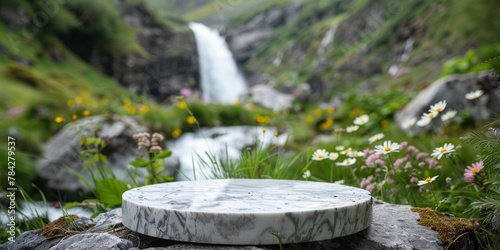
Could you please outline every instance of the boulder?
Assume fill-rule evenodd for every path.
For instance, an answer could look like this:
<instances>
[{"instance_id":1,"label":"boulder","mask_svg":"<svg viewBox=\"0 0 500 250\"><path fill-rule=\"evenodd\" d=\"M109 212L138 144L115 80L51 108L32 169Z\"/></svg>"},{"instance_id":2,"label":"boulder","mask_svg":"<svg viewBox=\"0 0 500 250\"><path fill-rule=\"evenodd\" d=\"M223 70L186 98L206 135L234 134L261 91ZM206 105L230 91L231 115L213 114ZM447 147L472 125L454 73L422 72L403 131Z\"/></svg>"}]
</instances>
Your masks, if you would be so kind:
<instances>
[{"instance_id":1,"label":"boulder","mask_svg":"<svg viewBox=\"0 0 500 250\"><path fill-rule=\"evenodd\" d=\"M235 59L240 64L242 64L248 60L253 53L255 49L268 40L273 34L274 30L294 20L298 14L303 4L299 1L296 2L292 3L285 7L277 7L271 8L255 16L242 26L235 28L229 28L226 33L228 43Z\"/></svg>"},{"instance_id":2,"label":"boulder","mask_svg":"<svg viewBox=\"0 0 500 250\"><path fill-rule=\"evenodd\" d=\"M292 102L295 97L291 94L287 94L280 92L269 85L259 84L252 87L249 91L251 96L252 102L256 103L268 108L278 111L288 109L292 106Z\"/></svg>"},{"instance_id":3,"label":"boulder","mask_svg":"<svg viewBox=\"0 0 500 250\"><path fill-rule=\"evenodd\" d=\"M106 141L106 147L100 152L106 156L110 167L115 175L117 179L126 181L129 179L128 170L129 163L136 158L139 153L137 147L137 143L132 137L133 134L146 131L145 127L141 125L134 119L130 117L108 116L94 116L75 121L64 128L45 143L43 151L43 156L37 163L37 183L42 190L47 191L55 198L66 200L78 200L89 195L91 190L73 173L68 168L80 173L89 183L93 183L89 171L84 171L82 163L79 158L79 155L82 150L80 143L80 139L95 136L102 138ZM179 163L175 158L167 158L167 166L166 175L174 176ZM144 182L144 177L148 172L144 169L138 169L139 177L139 181Z\"/></svg>"},{"instance_id":4,"label":"boulder","mask_svg":"<svg viewBox=\"0 0 500 250\"><path fill-rule=\"evenodd\" d=\"M456 110L459 116L461 111L468 110L475 121L481 121L486 120L495 115L500 113L500 95L498 87L498 77L492 75L487 71L477 73L452 75L439 79L423 90L409 103L401 110L396 113L395 119L399 126L408 133L413 135L430 130L441 124L440 117L433 119L433 123L427 126L421 127L415 125L403 129L403 125L406 120L414 118L418 121L423 113L427 113L430 106L440 101L446 100L447 104L445 111L451 110ZM484 92L482 96L475 100L469 100L465 98L466 93L480 89Z\"/></svg>"},{"instance_id":5,"label":"boulder","mask_svg":"<svg viewBox=\"0 0 500 250\"><path fill-rule=\"evenodd\" d=\"M180 21L179 26L185 25L185 29L177 30L166 26L161 23L141 4L133 3L121 0L116 2L121 13L123 22L137 31L136 35L139 43L147 54L131 53L119 57L113 58L108 70L110 75L117 79L119 83L133 90L147 95L151 98L159 102L163 101L172 96L179 95L181 88L199 89L199 65L195 39L193 33L188 29L187 24Z\"/></svg>"},{"instance_id":6,"label":"boulder","mask_svg":"<svg viewBox=\"0 0 500 250\"><path fill-rule=\"evenodd\" d=\"M419 214L411 211L411 206L387 204L376 200L373 207L373 222L369 228L358 233L348 236L324 241L285 245L283 249L388 249L443 249L439 241L437 232L418 224ZM137 249L160 250L186 249L229 250L233 249L238 250L279 249L279 246L230 246L194 244L170 241L147 236L130 231L121 224L121 207L101 215L92 223L95 227L85 230L80 234L76 234L62 240L60 239L42 240L41 230L27 231L17 238L15 242L10 242L0 245L0 249L31 249L36 246L39 250L48 249L64 249L68 246L72 249L91 249L98 242L100 247L105 246L109 249ZM449 249L472 249L476 246L465 247L456 246ZM79 218L74 222L77 222L83 218ZM77 246L81 248L72 248Z\"/></svg>"}]
</instances>

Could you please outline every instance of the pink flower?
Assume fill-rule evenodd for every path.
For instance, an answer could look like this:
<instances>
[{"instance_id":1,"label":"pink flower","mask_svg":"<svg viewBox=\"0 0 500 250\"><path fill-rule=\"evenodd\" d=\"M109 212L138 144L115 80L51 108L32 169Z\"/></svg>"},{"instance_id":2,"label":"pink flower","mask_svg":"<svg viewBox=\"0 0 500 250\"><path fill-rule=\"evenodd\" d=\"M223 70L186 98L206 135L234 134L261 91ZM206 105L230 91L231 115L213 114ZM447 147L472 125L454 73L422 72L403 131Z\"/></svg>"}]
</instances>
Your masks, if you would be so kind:
<instances>
[{"instance_id":1,"label":"pink flower","mask_svg":"<svg viewBox=\"0 0 500 250\"><path fill-rule=\"evenodd\" d=\"M394 168L397 168L401 167L402 164L406 161L408 157L405 157L397 159L394 163Z\"/></svg>"},{"instance_id":2,"label":"pink flower","mask_svg":"<svg viewBox=\"0 0 500 250\"><path fill-rule=\"evenodd\" d=\"M180 94L183 96L188 97L192 95L192 90L188 88L183 88L180 90Z\"/></svg>"},{"instance_id":3,"label":"pink flower","mask_svg":"<svg viewBox=\"0 0 500 250\"><path fill-rule=\"evenodd\" d=\"M404 147L405 147L409 144L407 143L409 142L405 141L401 143L400 146L399 150L402 151Z\"/></svg>"},{"instance_id":4,"label":"pink flower","mask_svg":"<svg viewBox=\"0 0 500 250\"><path fill-rule=\"evenodd\" d=\"M418 152L417 148L411 145L409 146L408 147L406 153L407 151L407 155L408 154L415 152Z\"/></svg>"},{"instance_id":5,"label":"pink flower","mask_svg":"<svg viewBox=\"0 0 500 250\"><path fill-rule=\"evenodd\" d=\"M438 161L433 158L429 158L427 161L428 165L429 163L429 168L431 168L435 166L436 164L437 166Z\"/></svg>"},{"instance_id":6,"label":"pink flower","mask_svg":"<svg viewBox=\"0 0 500 250\"><path fill-rule=\"evenodd\" d=\"M370 185L367 185L365 189L370 192L376 187L372 184L368 184Z\"/></svg>"},{"instance_id":7,"label":"pink flower","mask_svg":"<svg viewBox=\"0 0 500 250\"><path fill-rule=\"evenodd\" d=\"M418 182L418 178L414 176L412 176L410 180L411 183L417 183Z\"/></svg>"},{"instance_id":8,"label":"pink flower","mask_svg":"<svg viewBox=\"0 0 500 250\"><path fill-rule=\"evenodd\" d=\"M473 162L471 166L467 166L467 170L466 168L464 175L464 178L466 182L471 182L471 183L475 182L475 175L481 171L484 167L484 164L481 160L480 162L474 163Z\"/></svg>"},{"instance_id":9,"label":"pink flower","mask_svg":"<svg viewBox=\"0 0 500 250\"><path fill-rule=\"evenodd\" d=\"M419 160L424 157L427 157L429 155L427 153L423 152L422 153L418 153L416 157L417 160Z\"/></svg>"}]
</instances>

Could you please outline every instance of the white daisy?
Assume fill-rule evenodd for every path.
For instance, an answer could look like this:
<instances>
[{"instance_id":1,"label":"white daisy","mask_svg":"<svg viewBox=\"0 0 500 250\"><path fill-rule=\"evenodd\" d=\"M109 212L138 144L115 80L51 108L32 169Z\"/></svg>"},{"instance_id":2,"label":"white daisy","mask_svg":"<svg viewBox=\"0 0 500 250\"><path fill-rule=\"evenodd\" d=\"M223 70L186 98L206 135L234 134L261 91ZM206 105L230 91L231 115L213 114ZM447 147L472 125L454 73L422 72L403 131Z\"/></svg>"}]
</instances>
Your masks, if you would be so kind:
<instances>
[{"instance_id":1,"label":"white daisy","mask_svg":"<svg viewBox=\"0 0 500 250\"><path fill-rule=\"evenodd\" d=\"M477 90L470 92L465 95L465 98L469 100L473 100L478 98L483 95L483 91L481 90Z\"/></svg>"},{"instance_id":2,"label":"white daisy","mask_svg":"<svg viewBox=\"0 0 500 250\"><path fill-rule=\"evenodd\" d=\"M406 119L402 124L402 128L405 129L406 129L414 125L416 121L416 119L414 118L408 118L410 119Z\"/></svg>"},{"instance_id":3,"label":"white daisy","mask_svg":"<svg viewBox=\"0 0 500 250\"><path fill-rule=\"evenodd\" d=\"M369 116L365 114L366 115L362 115L356 118L353 123L356 125L361 125L359 126L366 124L369 120Z\"/></svg>"},{"instance_id":4,"label":"white daisy","mask_svg":"<svg viewBox=\"0 0 500 250\"><path fill-rule=\"evenodd\" d=\"M357 131L359 128L359 126L355 125L351 126L348 126L346 129L346 131L347 133L351 133Z\"/></svg>"},{"instance_id":5,"label":"white daisy","mask_svg":"<svg viewBox=\"0 0 500 250\"><path fill-rule=\"evenodd\" d=\"M375 146L375 153L387 154L391 152L399 152L399 147L401 146L397 143L389 141L384 141L383 145L379 145Z\"/></svg>"},{"instance_id":6,"label":"white daisy","mask_svg":"<svg viewBox=\"0 0 500 250\"><path fill-rule=\"evenodd\" d=\"M432 177L428 177L424 180L419 180L417 184L418 185L420 186L423 185L433 182L438 176L433 176L435 177L430 178Z\"/></svg>"},{"instance_id":7,"label":"white daisy","mask_svg":"<svg viewBox=\"0 0 500 250\"><path fill-rule=\"evenodd\" d=\"M312 160L320 161L325 159L329 157L329 153L324 149L317 149L313 154L312 156Z\"/></svg>"},{"instance_id":8,"label":"white daisy","mask_svg":"<svg viewBox=\"0 0 500 250\"><path fill-rule=\"evenodd\" d=\"M446 100L442 100L444 101L441 101L433 105L432 104L429 110L430 113L437 113L441 112L445 109L446 105L447 105Z\"/></svg>"},{"instance_id":9,"label":"white daisy","mask_svg":"<svg viewBox=\"0 0 500 250\"><path fill-rule=\"evenodd\" d=\"M449 143L445 143L443 147L436 148L431 155L432 156L438 159L439 159L445 154L450 153L455 151L455 147L453 144Z\"/></svg>"},{"instance_id":10,"label":"white daisy","mask_svg":"<svg viewBox=\"0 0 500 250\"><path fill-rule=\"evenodd\" d=\"M339 156L339 154L335 152L331 152L333 153L329 153L329 159L333 161L337 159Z\"/></svg>"},{"instance_id":11,"label":"white daisy","mask_svg":"<svg viewBox=\"0 0 500 250\"><path fill-rule=\"evenodd\" d=\"M444 114L441 116L442 122L447 121L455 117L457 113L457 111L453 110L449 110L451 111L448 111Z\"/></svg>"},{"instance_id":12,"label":"white daisy","mask_svg":"<svg viewBox=\"0 0 500 250\"><path fill-rule=\"evenodd\" d=\"M309 170L308 170L304 171L304 172L302 176L304 179L308 179L311 175L311 174Z\"/></svg>"},{"instance_id":13,"label":"white daisy","mask_svg":"<svg viewBox=\"0 0 500 250\"><path fill-rule=\"evenodd\" d=\"M341 166L349 166L355 163L356 161L356 159L354 158L347 158L349 159L345 159L343 162L337 163L336 164L336 165Z\"/></svg>"},{"instance_id":14,"label":"white daisy","mask_svg":"<svg viewBox=\"0 0 500 250\"><path fill-rule=\"evenodd\" d=\"M382 133L378 133L380 134L376 134L368 139L369 141L369 143L371 143L381 140L383 137L384 139L384 134Z\"/></svg>"}]
</instances>

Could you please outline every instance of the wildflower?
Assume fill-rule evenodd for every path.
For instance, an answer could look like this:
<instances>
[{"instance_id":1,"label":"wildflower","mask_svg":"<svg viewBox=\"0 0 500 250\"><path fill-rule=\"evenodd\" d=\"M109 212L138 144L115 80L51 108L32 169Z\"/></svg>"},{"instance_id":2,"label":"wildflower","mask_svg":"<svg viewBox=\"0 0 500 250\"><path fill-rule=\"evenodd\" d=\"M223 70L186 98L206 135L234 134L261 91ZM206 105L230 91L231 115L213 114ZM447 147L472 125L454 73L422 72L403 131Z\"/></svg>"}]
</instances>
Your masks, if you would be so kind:
<instances>
[{"instance_id":1,"label":"wildflower","mask_svg":"<svg viewBox=\"0 0 500 250\"><path fill-rule=\"evenodd\" d=\"M311 174L309 170L308 170L304 171L304 172L302 176L304 179L308 179L311 175Z\"/></svg>"},{"instance_id":2,"label":"wildflower","mask_svg":"<svg viewBox=\"0 0 500 250\"><path fill-rule=\"evenodd\" d=\"M173 130L172 133L172 137L175 138L179 137L182 133L182 130L178 128L177 128Z\"/></svg>"},{"instance_id":3,"label":"wildflower","mask_svg":"<svg viewBox=\"0 0 500 250\"><path fill-rule=\"evenodd\" d=\"M251 102L247 103L245 106L248 110L252 110L254 106L255 105Z\"/></svg>"},{"instance_id":4,"label":"wildflower","mask_svg":"<svg viewBox=\"0 0 500 250\"><path fill-rule=\"evenodd\" d=\"M187 97L191 96L192 94L192 90L188 88L181 88L180 93L182 96Z\"/></svg>"},{"instance_id":5,"label":"wildflower","mask_svg":"<svg viewBox=\"0 0 500 250\"><path fill-rule=\"evenodd\" d=\"M434 119L438 114L438 112L431 112L427 113L424 113L421 118L421 119L425 119L426 118L430 120Z\"/></svg>"},{"instance_id":6,"label":"wildflower","mask_svg":"<svg viewBox=\"0 0 500 250\"><path fill-rule=\"evenodd\" d=\"M78 116L75 114L72 115L72 120L75 121L78 119Z\"/></svg>"},{"instance_id":7,"label":"wildflower","mask_svg":"<svg viewBox=\"0 0 500 250\"><path fill-rule=\"evenodd\" d=\"M375 153L383 154L387 154L393 152L399 152L399 144L394 142L389 141L386 141L382 144L384 145L379 145L375 146Z\"/></svg>"},{"instance_id":8,"label":"wildflower","mask_svg":"<svg viewBox=\"0 0 500 250\"><path fill-rule=\"evenodd\" d=\"M153 133L152 138L152 140L163 141L164 139L163 135L158 133Z\"/></svg>"},{"instance_id":9,"label":"wildflower","mask_svg":"<svg viewBox=\"0 0 500 250\"><path fill-rule=\"evenodd\" d=\"M414 176L413 175L410 179L410 182L413 183L417 183L418 182L418 178Z\"/></svg>"},{"instance_id":10,"label":"wildflower","mask_svg":"<svg viewBox=\"0 0 500 250\"><path fill-rule=\"evenodd\" d=\"M357 125L361 125L359 126L366 124L369 120L369 116L365 114L365 115L358 116L354 121L353 123Z\"/></svg>"},{"instance_id":11,"label":"wildflower","mask_svg":"<svg viewBox=\"0 0 500 250\"><path fill-rule=\"evenodd\" d=\"M349 166L355 163L356 161L356 159L354 158L350 158L346 159L343 161L339 163L336 163L336 165L341 166Z\"/></svg>"},{"instance_id":12,"label":"wildflower","mask_svg":"<svg viewBox=\"0 0 500 250\"><path fill-rule=\"evenodd\" d=\"M466 168L464 175L464 178L466 182L471 182L471 183L475 182L475 175L481 171L484 167L484 164L481 160L480 162L474 163L473 162L471 166L467 166L467 170Z\"/></svg>"},{"instance_id":13,"label":"wildflower","mask_svg":"<svg viewBox=\"0 0 500 250\"><path fill-rule=\"evenodd\" d=\"M319 108L318 107L315 111L315 115L319 117L322 116L323 112L323 110Z\"/></svg>"},{"instance_id":14,"label":"wildflower","mask_svg":"<svg viewBox=\"0 0 500 250\"><path fill-rule=\"evenodd\" d=\"M126 107L132 106L131 105L131 100L129 98L125 98L123 101L123 105Z\"/></svg>"},{"instance_id":15,"label":"wildflower","mask_svg":"<svg viewBox=\"0 0 500 250\"><path fill-rule=\"evenodd\" d=\"M452 179L453 178L447 177L445 180L447 184L448 182L448 184L451 183Z\"/></svg>"},{"instance_id":16,"label":"wildflower","mask_svg":"<svg viewBox=\"0 0 500 250\"><path fill-rule=\"evenodd\" d=\"M190 115L191 116L188 116L186 120L189 125L194 125L196 122L196 118L194 116Z\"/></svg>"},{"instance_id":17,"label":"wildflower","mask_svg":"<svg viewBox=\"0 0 500 250\"><path fill-rule=\"evenodd\" d=\"M338 151L342 151L346 148L344 146L340 145L341 146L337 146L334 148Z\"/></svg>"},{"instance_id":18,"label":"wildflower","mask_svg":"<svg viewBox=\"0 0 500 250\"><path fill-rule=\"evenodd\" d=\"M378 133L380 134L377 134L373 136L368 139L369 143L371 143L381 140L383 137L384 139L384 134L382 133Z\"/></svg>"},{"instance_id":19,"label":"wildflower","mask_svg":"<svg viewBox=\"0 0 500 250\"><path fill-rule=\"evenodd\" d=\"M81 96L77 96L76 98L75 96L75 103L77 104L81 104L83 102L83 98Z\"/></svg>"},{"instance_id":20,"label":"wildflower","mask_svg":"<svg viewBox=\"0 0 500 250\"><path fill-rule=\"evenodd\" d=\"M64 118L60 116L58 116L55 118L55 122L59 124L63 122L64 122Z\"/></svg>"},{"instance_id":21,"label":"wildflower","mask_svg":"<svg viewBox=\"0 0 500 250\"><path fill-rule=\"evenodd\" d=\"M186 103L185 102L181 100L181 102L180 100L177 104L177 107L180 109L186 109L187 107Z\"/></svg>"},{"instance_id":22,"label":"wildflower","mask_svg":"<svg viewBox=\"0 0 500 250\"><path fill-rule=\"evenodd\" d=\"M444 114L441 116L442 121L444 122L449 120L455 117L457 113L457 111L453 110L449 110L451 111L448 111Z\"/></svg>"},{"instance_id":23,"label":"wildflower","mask_svg":"<svg viewBox=\"0 0 500 250\"><path fill-rule=\"evenodd\" d=\"M445 109L446 105L447 105L446 100L442 100L444 101L441 101L433 105L432 104L429 110L430 113L439 113Z\"/></svg>"},{"instance_id":24,"label":"wildflower","mask_svg":"<svg viewBox=\"0 0 500 250\"><path fill-rule=\"evenodd\" d=\"M275 137L278 137L279 134L278 131L275 131L274 134Z\"/></svg>"},{"instance_id":25,"label":"wildflower","mask_svg":"<svg viewBox=\"0 0 500 250\"><path fill-rule=\"evenodd\" d=\"M408 118L410 119L405 119L407 120L403 121L402 126L403 129L406 129L414 125L416 121L416 119L414 118Z\"/></svg>"},{"instance_id":26,"label":"wildflower","mask_svg":"<svg viewBox=\"0 0 500 250\"><path fill-rule=\"evenodd\" d=\"M306 117L306 121L311 124L315 121L314 120L313 116L309 115L307 116Z\"/></svg>"},{"instance_id":27,"label":"wildflower","mask_svg":"<svg viewBox=\"0 0 500 250\"><path fill-rule=\"evenodd\" d=\"M159 146L153 146L150 148L150 152L154 153L158 153L162 151L162 148Z\"/></svg>"},{"instance_id":28,"label":"wildflower","mask_svg":"<svg viewBox=\"0 0 500 250\"><path fill-rule=\"evenodd\" d=\"M450 153L455 151L454 146L453 144L449 143L445 143L443 147L436 148L431 155L432 156L433 156L439 160L444 154Z\"/></svg>"},{"instance_id":29,"label":"wildflower","mask_svg":"<svg viewBox=\"0 0 500 250\"><path fill-rule=\"evenodd\" d=\"M346 154L348 157L360 157L361 155L361 153L355 150L353 150L349 152Z\"/></svg>"},{"instance_id":30,"label":"wildflower","mask_svg":"<svg viewBox=\"0 0 500 250\"><path fill-rule=\"evenodd\" d=\"M83 116L89 116L91 114L89 110L84 110L82 113Z\"/></svg>"},{"instance_id":31,"label":"wildflower","mask_svg":"<svg viewBox=\"0 0 500 250\"><path fill-rule=\"evenodd\" d=\"M128 106L127 109L130 115L135 115L136 113L136 108L131 106Z\"/></svg>"},{"instance_id":32,"label":"wildflower","mask_svg":"<svg viewBox=\"0 0 500 250\"><path fill-rule=\"evenodd\" d=\"M324 159L329 157L329 153L324 149L319 149L315 151L312 156L312 160L320 161Z\"/></svg>"},{"instance_id":33,"label":"wildflower","mask_svg":"<svg viewBox=\"0 0 500 250\"><path fill-rule=\"evenodd\" d=\"M144 114L148 112L149 110L149 106L147 105L140 105L138 110L139 112L139 114Z\"/></svg>"},{"instance_id":34,"label":"wildflower","mask_svg":"<svg viewBox=\"0 0 500 250\"><path fill-rule=\"evenodd\" d=\"M329 159L333 161L337 159L339 156L339 154L334 152L333 153L329 153Z\"/></svg>"},{"instance_id":35,"label":"wildflower","mask_svg":"<svg viewBox=\"0 0 500 250\"><path fill-rule=\"evenodd\" d=\"M346 128L346 132L349 133L351 133L357 131L359 128L359 126L355 125L351 126L350 126Z\"/></svg>"},{"instance_id":36,"label":"wildflower","mask_svg":"<svg viewBox=\"0 0 500 250\"><path fill-rule=\"evenodd\" d=\"M369 191L370 192L376 187L372 184L370 184L366 186L365 190Z\"/></svg>"},{"instance_id":37,"label":"wildflower","mask_svg":"<svg viewBox=\"0 0 500 250\"><path fill-rule=\"evenodd\" d=\"M477 90L470 92L465 95L465 98L469 100L473 100L478 98L483 95L483 91L481 90Z\"/></svg>"},{"instance_id":38,"label":"wildflower","mask_svg":"<svg viewBox=\"0 0 500 250\"><path fill-rule=\"evenodd\" d=\"M421 119L416 122L416 125L421 127L428 126L426 125L430 124L431 121L432 120L426 117L422 117Z\"/></svg>"},{"instance_id":39,"label":"wildflower","mask_svg":"<svg viewBox=\"0 0 500 250\"><path fill-rule=\"evenodd\" d=\"M333 114L335 112L335 108L331 107L328 107L326 110L328 114Z\"/></svg>"},{"instance_id":40,"label":"wildflower","mask_svg":"<svg viewBox=\"0 0 500 250\"><path fill-rule=\"evenodd\" d=\"M417 185L421 186L432 182L439 176L433 176L435 177L430 178L432 177L428 177L424 180L419 180L417 184Z\"/></svg>"},{"instance_id":41,"label":"wildflower","mask_svg":"<svg viewBox=\"0 0 500 250\"><path fill-rule=\"evenodd\" d=\"M341 151L340 150L340 154L344 155L347 154L352 151L352 148L348 148L346 149L345 149Z\"/></svg>"},{"instance_id":42,"label":"wildflower","mask_svg":"<svg viewBox=\"0 0 500 250\"><path fill-rule=\"evenodd\" d=\"M266 127L262 127L262 133L265 134L267 130Z\"/></svg>"},{"instance_id":43,"label":"wildflower","mask_svg":"<svg viewBox=\"0 0 500 250\"><path fill-rule=\"evenodd\" d=\"M68 99L67 104L69 108L73 108L75 105L75 101L71 100L69 100Z\"/></svg>"}]
</instances>

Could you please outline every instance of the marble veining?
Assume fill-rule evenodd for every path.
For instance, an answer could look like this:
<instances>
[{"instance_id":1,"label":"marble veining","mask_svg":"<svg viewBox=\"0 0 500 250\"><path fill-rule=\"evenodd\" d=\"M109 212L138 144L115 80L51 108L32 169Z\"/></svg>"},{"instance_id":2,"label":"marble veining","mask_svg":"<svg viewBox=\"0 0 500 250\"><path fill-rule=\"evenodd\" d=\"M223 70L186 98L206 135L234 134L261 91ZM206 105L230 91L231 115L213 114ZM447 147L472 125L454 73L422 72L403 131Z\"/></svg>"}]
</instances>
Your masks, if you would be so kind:
<instances>
[{"instance_id":1,"label":"marble veining","mask_svg":"<svg viewBox=\"0 0 500 250\"><path fill-rule=\"evenodd\" d=\"M283 180L245 179L230 179L226 180L210 180L175 182L140 187L125 192L122 197L123 224L134 231L156 237L172 240L199 243L241 245L278 244L278 240L270 231L280 231L283 243L294 243L315 241L344 236L358 232L370 226L372 219L372 199L370 193L362 189L329 183Z\"/></svg>"}]
</instances>

